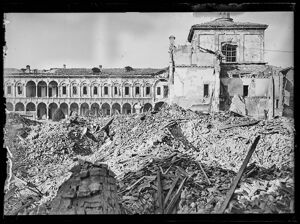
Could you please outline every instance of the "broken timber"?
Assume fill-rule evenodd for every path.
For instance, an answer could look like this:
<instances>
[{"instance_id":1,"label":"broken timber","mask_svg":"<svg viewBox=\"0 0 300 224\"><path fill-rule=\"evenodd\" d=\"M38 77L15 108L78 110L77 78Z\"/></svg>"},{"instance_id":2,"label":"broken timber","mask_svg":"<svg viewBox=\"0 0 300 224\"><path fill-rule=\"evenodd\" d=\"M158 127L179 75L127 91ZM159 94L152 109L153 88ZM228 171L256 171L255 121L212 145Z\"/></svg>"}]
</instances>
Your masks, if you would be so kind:
<instances>
[{"instance_id":1,"label":"broken timber","mask_svg":"<svg viewBox=\"0 0 300 224\"><path fill-rule=\"evenodd\" d=\"M207 175L206 174L206 173L203 168L200 162L198 162L198 164L207 181L209 184L210 186L211 184L211 183Z\"/></svg>"},{"instance_id":2,"label":"broken timber","mask_svg":"<svg viewBox=\"0 0 300 224\"><path fill-rule=\"evenodd\" d=\"M158 201L160 212L160 214L164 214L163 199L163 192L162 187L161 176L160 171L158 168L157 175L157 181L158 187L157 185L158 193Z\"/></svg>"},{"instance_id":3,"label":"broken timber","mask_svg":"<svg viewBox=\"0 0 300 224\"><path fill-rule=\"evenodd\" d=\"M224 213L230 201L237 186L250 159L260 139L260 135L258 135L255 139L252 145L251 145L247 155L237 175L234 180L232 185L226 196L226 198L221 207L219 211L219 213Z\"/></svg>"},{"instance_id":4,"label":"broken timber","mask_svg":"<svg viewBox=\"0 0 300 224\"><path fill-rule=\"evenodd\" d=\"M229 125L218 128L218 130L223 130L232 128L237 127L251 126L254 125L258 124L260 121L252 121L254 122L249 122L237 124Z\"/></svg>"},{"instance_id":5,"label":"broken timber","mask_svg":"<svg viewBox=\"0 0 300 224\"><path fill-rule=\"evenodd\" d=\"M166 214L172 214L173 211L179 198L181 194L181 192L183 188L184 184L188 177L185 177L182 181L177 191L170 202L166 209Z\"/></svg>"}]
</instances>

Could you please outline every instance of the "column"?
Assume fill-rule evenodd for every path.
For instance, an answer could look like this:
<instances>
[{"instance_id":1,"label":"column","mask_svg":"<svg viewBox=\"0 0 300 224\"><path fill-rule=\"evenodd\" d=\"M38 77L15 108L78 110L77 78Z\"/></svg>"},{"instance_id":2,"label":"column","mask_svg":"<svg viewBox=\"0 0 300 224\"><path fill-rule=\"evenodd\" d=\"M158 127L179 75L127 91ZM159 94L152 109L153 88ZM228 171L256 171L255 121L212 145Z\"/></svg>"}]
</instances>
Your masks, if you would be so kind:
<instances>
[{"instance_id":1,"label":"column","mask_svg":"<svg viewBox=\"0 0 300 224\"><path fill-rule=\"evenodd\" d=\"M48 110L49 104L48 107L46 103L46 105L46 120L49 120L48 114ZM49 96L49 95L48 94L48 96Z\"/></svg>"},{"instance_id":2,"label":"column","mask_svg":"<svg viewBox=\"0 0 300 224\"><path fill-rule=\"evenodd\" d=\"M35 93L36 91L35 97L38 97L38 86L36 84L35 89Z\"/></svg>"},{"instance_id":3,"label":"column","mask_svg":"<svg viewBox=\"0 0 300 224\"><path fill-rule=\"evenodd\" d=\"M46 97L49 98L49 86L47 82L46 87ZM47 109L46 110L47 112Z\"/></svg>"},{"instance_id":4,"label":"column","mask_svg":"<svg viewBox=\"0 0 300 224\"><path fill-rule=\"evenodd\" d=\"M132 86L131 90L132 88L132 92L131 97L132 99L134 95L134 86Z\"/></svg>"},{"instance_id":5,"label":"column","mask_svg":"<svg viewBox=\"0 0 300 224\"><path fill-rule=\"evenodd\" d=\"M70 83L69 85L69 98L71 98L72 94L71 95L72 91L72 87Z\"/></svg>"}]
</instances>

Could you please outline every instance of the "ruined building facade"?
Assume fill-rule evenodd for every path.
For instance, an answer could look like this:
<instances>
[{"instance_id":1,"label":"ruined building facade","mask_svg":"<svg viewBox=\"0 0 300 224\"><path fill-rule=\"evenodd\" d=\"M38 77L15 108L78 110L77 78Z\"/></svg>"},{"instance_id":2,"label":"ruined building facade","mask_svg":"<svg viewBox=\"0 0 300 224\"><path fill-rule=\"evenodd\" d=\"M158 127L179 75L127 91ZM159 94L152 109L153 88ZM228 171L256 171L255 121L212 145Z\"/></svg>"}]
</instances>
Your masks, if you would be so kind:
<instances>
[{"instance_id":1,"label":"ruined building facade","mask_svg":"<svg viewBox=\"0 0 300 224\"><path fill-rule=\"evenodd\" d=\"M103 67L90 69L74 69L62 68L39 71L40 70L31 70L29 65L26 69L18 70L12 70L6 69L4 76L4 86L6 102L6 110L12 111L33 117L39 119L51 119L56 109L60 107L67 116L71 111L75 111L82 115L89 113L95 115L101 114L105 116L117 113L124 114L150 110L156 107L160 107L167 99L168 95L167 69L101 69Z\"/></svg>"},{"instance_id":2,"label":"ruined building facade","mask_svg":"<svg viewBox=\"0 0 300 224\"><path fill-rule=\"evenodd\" d=\"M279 68L267 65L264 59L264 33L268 26L263 24L250 23L246 22L236 22L227 14L223 14L222 17L210 22L193 25L190 29L188 36L189 44L175 47L174 41L176 37L170 36L170 77L169 81L170 85L170 103L176 103L185 108L204 111L212 111L227 110L234 106L244 114L257 117L272 116L282 113L283 103L283 97L282 93L283 83L283 76Z\"/></svg>"},{"instance_id":3,"label":"ruined building facade","mask_svg":"<svg viewBox=\"0 0 300 224\"><path fill-rule=\"evenodd\" d=\"M193 25L188 35L189 44L175 47L175 36L170 36L170 46L169 50L170 62L167 69L110 69L95 68L91 69L72 69L62 68L45 71L31 70L29 66L25 69L6 72L4 84L7 110L31 115L40 118L52 118L53 112L60 106L66 115L73 111L77 111L83 115L90 111L96 115L100 110L103 115L111 115L117 113L127 114L159 108L163 103L171 104L175 103L186 109L211 112L230 109L241 114L257 117L272 117L276 115L282 115L284 107L287 115L291 113L293 102L293 95L289 83L293 76L289 71L292 68L284 69L268 65L264 58L264 34L268 25L244 22L236 22L231 17L226 13L214 21Z\"/></svg>"}]
</instances>

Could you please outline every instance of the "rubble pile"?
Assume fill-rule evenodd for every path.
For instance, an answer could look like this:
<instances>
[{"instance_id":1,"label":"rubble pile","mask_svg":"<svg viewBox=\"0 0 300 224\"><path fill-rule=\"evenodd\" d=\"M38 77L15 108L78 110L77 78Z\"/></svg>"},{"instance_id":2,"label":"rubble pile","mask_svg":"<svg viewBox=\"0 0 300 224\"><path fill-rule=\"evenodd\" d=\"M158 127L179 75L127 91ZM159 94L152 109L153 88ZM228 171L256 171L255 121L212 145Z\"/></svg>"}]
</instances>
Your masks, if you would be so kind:
<instances>
[{"instance_id":1,"label":"rubble pile","mask_svg":"<svg viewBox=\"0 0 300 224\"><path fill-rule=\"evenodd\" d=\"M180 128L185 137L199 152L191 152L194 156L198 156L201 161L208 163L214 161L220 164L221 167L237 172L243 161L246 155L251 139L260 134L262 137L250 161L250 163L255 161L259 166L268 168L276 164L276 166L280 168L285 165L292 167L294 163L294 135L293 122L289 119L284 117L271 120L263 120L254 125L241 127L227 128L228 127L252 122L254 122L248 119L236 117L230 117L225 124L218 121L217 118L209 124L196 121L191 121L180 124Z\"/></svg>"},{"instance_id":2,"label":"rubble pile","mask_svg":"<svg viewBox=\"0 0 300 224\"><path fill-rule=\"evenodd\" d=\"M63 183L59 188L57 194L53 200L40 206L35 207L34 209L21 211L21 214L49 215L66 214L74 215L75 214L121 214L121 209L117 193L116 181L114 177L116 175L104 164L96 163L98 164L93 164L83 161L79 161L79 164L74 166L71 170L72 174L70 178Z\"/></svg>"},{"instance_id":3,"label":"rubble pile","mask_svg":"<svg viewBox=\"0 0 300 224\"><path fill-rule=\"evenodd\" d=\"M72 174L69 170L81 160L95 164L100 162L107 165L116 176L119 197L126 214L181 213L218 213L253 141L256 136L262 136L257 146L225 212L230 213L280 213L293 212L294 184L293 180L294 172L294 135L293 120L281 117L270 120L257 120L244 116L236 116L228 112L210 114L196 113L173 105L165 107L159 111L146 112L142 114L118 115L111 117L71 117L59 122L47 122L37 126L30 126L31 130L28 136L17 144L26 151L23 163L25 168L17 169L16 176L35 185L41 192L40 198L31 204L31 209L52 200L57 195L58 189ZM16 198L21 197L19 192L14 194Z\"/></svg>"}]
</instances>

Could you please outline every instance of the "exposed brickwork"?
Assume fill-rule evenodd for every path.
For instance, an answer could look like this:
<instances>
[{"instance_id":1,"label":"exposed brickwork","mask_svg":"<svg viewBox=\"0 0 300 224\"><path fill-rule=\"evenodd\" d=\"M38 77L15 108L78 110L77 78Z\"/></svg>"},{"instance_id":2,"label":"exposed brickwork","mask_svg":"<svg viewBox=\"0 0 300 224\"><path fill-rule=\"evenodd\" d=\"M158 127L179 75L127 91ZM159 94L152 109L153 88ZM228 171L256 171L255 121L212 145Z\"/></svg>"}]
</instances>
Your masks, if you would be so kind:
<instances>
[{"instance_id":1,"label":"exposed brickwork","mask_svg":"<svg viewBox=\"0 0 300 224\"><path fill-rule=\"evenodd\" d=\"M69 180L63 183L59 189L56 197L51 202L39 207L36 211L37 214L42 215L51 214L49 215L68 214L121 214L121 209L118 201L115 175L113 172L108 169L107 165L103 164L94 164L86 162L79 162L81 163L71 170L73 173Z\"/></svg>"}]
</instances>

